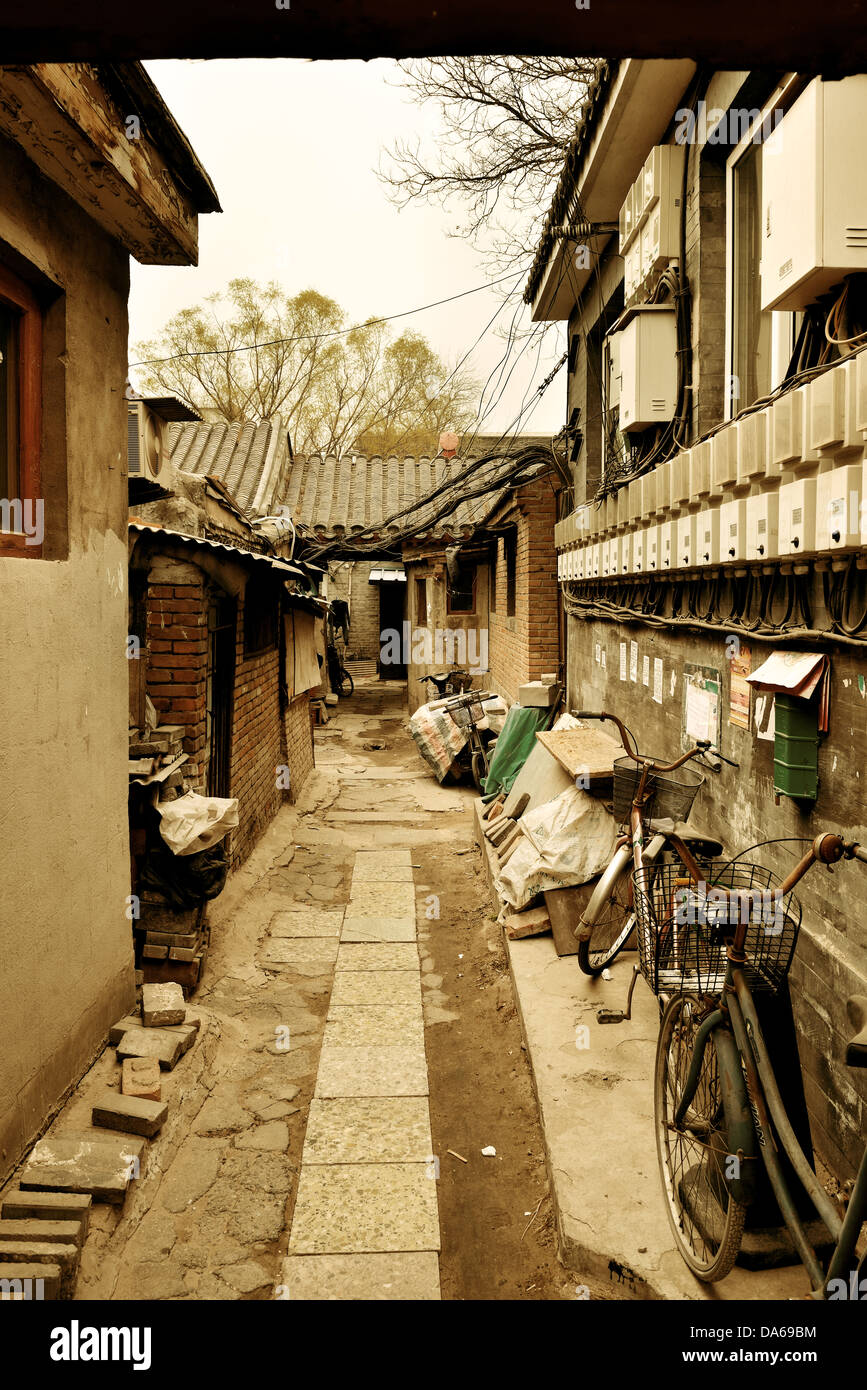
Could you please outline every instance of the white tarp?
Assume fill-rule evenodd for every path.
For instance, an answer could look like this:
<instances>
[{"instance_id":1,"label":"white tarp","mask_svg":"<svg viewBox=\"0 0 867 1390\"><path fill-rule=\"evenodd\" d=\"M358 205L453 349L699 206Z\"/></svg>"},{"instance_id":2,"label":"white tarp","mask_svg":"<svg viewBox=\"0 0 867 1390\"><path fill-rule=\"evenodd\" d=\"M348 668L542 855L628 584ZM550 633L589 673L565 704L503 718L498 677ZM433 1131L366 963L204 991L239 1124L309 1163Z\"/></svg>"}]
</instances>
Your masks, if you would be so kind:
<instances>
[{"instance_id":1,"label":"white tarp","mask_svg":"<svg viewBox=\"0 0 867 1390\"><path fill-rule=\"evenodd\" d=\"M496 891L512 910L521 910L543 891L585 883L600 873L612 858L618 833L616 824L601 800L572 785L555 798L532 811L526 812L518 823L523 836L495 882Z\"/></svg>"},{"instance_id":2,"label":"white tarp","mask_svg":"<svg viewBox=\"0 0 867 1390\"><path fill-rule=\"evenodd\" d=\"M206 797L193 792L189 792L173 801L159 803L156 807L161 818L160 833L167 846L177 856L190 855L210 848L224 838L239 822L237 798Z\"/></svg>"}]
</instances>

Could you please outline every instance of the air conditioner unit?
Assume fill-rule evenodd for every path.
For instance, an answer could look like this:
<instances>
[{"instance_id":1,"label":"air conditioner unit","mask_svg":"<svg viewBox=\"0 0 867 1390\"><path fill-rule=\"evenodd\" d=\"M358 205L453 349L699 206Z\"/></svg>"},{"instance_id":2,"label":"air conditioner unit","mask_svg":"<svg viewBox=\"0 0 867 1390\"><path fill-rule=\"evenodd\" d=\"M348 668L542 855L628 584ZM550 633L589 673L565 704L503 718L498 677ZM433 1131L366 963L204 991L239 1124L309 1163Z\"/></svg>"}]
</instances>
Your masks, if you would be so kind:
<instances>
[{"instance_id":1,"label":"air conditioner unit","mask_svg":"<svg viewBox=\"0 0 867 1390\"><path fill-rule=\"evenodd\" d=\"M165 435L166 424L142 400L128 401L128 477L133 478L142 478L152 482L158 482L164 461Z\"/></svg>"},{"instance_id":2,"label":"air conditioner unit","mask_svg":"<svg viewBox=\"0 0 867 1390\"><path fill-rule=\"evenodd\" d=\"M758 560L776 559L778 552L778 535L779 493L774 491L762 493L746 498L747 520L747 559Z\"/></svg>"},{"instance_id":3,"label":"air conditioner unit","mask_svg":"<svg viewBox=\"0 0 867 1390\"><path fill-rule=\"evenodd\" d=\"M846 549L861 546L861 512L865 464L858 462L832 469L816 478L816 548L822 550Z\"/></svg>"},{"instance_id":4,"label":"air conditioner unit","mask_svg":"<svg viewBox=\"0 0 867 1390\"><path fill-rule=\"evenodd\" d=\"M782 485L779 491L779 552L781 556L809 553L815 550L816 510L816 478L799 478Z\"/></svg>"},{"instance_id":5,"label":"air conditioner unit","mask_svg":"<svg viewBox=\"0 0 867 1390\"><path fill-rule=\"evenodd\" d=\"M699 566L719 564L720 560L720 510L716 508L700 511L695 518L695 560Z\"/></svg>"},{"instance_id":6,"label":"air conditioner unit","mask_svg":"<svg viewBox=\"0 0 867 1390\"><path fill-rule=\"evenodd\" d=\"M764 143L762 155L762 214L761 309L803 310L849 273L867 270L867 75L857 75L838 81L813 80Z\"/></svg>"},{"instance_id":7,"label":"air conditioner unit","mask_svg":"<svg viewBox=\"0 0 867 1390\"><path fill-rule=\"evenodd\" d=\"M747 499L738 499L725 502L720 509L720 560L725 563L743 561L747 554Z\"/></svg>"}]
</instances>

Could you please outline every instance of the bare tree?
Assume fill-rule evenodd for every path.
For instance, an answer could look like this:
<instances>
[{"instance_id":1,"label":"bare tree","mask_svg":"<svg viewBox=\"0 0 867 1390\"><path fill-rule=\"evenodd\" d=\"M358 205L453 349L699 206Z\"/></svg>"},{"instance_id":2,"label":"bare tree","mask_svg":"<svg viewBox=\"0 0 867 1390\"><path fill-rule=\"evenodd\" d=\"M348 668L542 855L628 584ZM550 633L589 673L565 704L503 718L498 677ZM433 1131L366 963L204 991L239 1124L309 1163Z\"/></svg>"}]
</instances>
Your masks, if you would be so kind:
<instances>
[{"instance_id":1,"label":"bare tree","mask_svg":"<svg viewBox=\"0 0 867 1390\"><path fill-rule=\"evenodd\" d=\"M421 334L406 332L394 339L382 319L348 328L345 313L335 301L309 289L289 298L275 283L263 286L250 279L234 279L224 292L173 316L156 340L138 345L132 369L146 394L173 394L195 409L216 411L226 422L255 421L280 413L299 453L393 452L436 452L439 431L447 427L462 431L472 419L479 386L466 371L449 369Z\"/></svg>"},{"instance_id":2,"label":"bare tree","mask_svg":"<svg viewBox=\"0 0 867 1390\"><path fill-rule=\"evenodd\" d=\"M472 56L405 60L399 64L407 86L419 103L435 102L439 105L443 132L434 150L426 151L420 143L399 142L388 154L380 173L399 206L418 198L445 203L458 199L466 213L458 232L479 241L498 266L509 265L531 254L568 146L579 125L590 82L596 73L596 60L585 58L518 56Z\"/></svg>"}]
</instances>

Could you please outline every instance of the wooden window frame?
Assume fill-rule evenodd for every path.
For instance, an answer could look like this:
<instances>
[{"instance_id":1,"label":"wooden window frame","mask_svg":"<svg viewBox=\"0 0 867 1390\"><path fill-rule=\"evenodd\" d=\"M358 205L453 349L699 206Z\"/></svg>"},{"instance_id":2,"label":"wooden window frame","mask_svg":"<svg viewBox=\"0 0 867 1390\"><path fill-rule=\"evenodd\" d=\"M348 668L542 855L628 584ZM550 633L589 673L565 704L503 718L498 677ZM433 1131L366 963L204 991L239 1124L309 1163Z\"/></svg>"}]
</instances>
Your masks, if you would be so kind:
<instances>
[{"instance_id":1,"label":"wooden window frame","mask_svg":"<svg viewBox=\"0 0 867 1390\"><path fill-rule=\"evenodd\" d=\"M42 501L41 453L42 403L42 352L43 332L42 309L31 288L0 262L0 299L20 314L18 354L18 490L21 500ZM23 533L0 531L0 557L42 558L43 544L30 544Z\"/></svg>"},{"instance_id":2,"label":"wooden window frame","mask_svg":"<svg viewBox=\"0 0 867 1390\"><path fill-rule=\"evenodd\" d=\"M447 566L445 570L446 592L446 614L460 617L475 616L477 610L478 592L478 564L474 563L470 565L460 566L467 569L472 568L473 572L471 603L470 609L452 608L452 589Z\"/></svg>"}]
</instances>

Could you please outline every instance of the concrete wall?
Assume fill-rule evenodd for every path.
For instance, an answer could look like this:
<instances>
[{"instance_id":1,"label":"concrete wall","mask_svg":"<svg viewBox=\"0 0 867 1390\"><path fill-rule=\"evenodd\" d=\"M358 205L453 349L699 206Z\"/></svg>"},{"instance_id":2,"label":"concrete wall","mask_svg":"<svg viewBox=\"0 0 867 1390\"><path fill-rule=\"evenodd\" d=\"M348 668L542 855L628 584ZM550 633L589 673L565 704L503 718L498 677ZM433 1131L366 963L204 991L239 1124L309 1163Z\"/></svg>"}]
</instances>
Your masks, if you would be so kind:
<instances>
[{"instance_id":1,"label":"concrete wall","mask_svg":"<svg viewBox=\"0 0 867 1390\"><path fill-rule=\"evenodd\" d=\"M0 1179L5 1178L70 1086L76 1082L105 1041L108 1028L134 999L132 930L124 909L130 888L127 816L127 571L125 462L128 257L80 209L39 175L14 146L0 139L0 256L18 275L29 275L45 304L43 465L46 539L43 559L0 558L0 760L3 772L0 824L4 871L0 907Z\"/></svg>"},{"instance_id":2,"label":"concrete wall","mask_svg":"<svg viewBox=\"0 0 867 1390\"><path fill-rule=\"evenodd\" d=\"M499 540L495 574L496 592L489 614L489 666L491 674L488 684L499 693L515 702L519 685L549 672L557 673L559 664L558 615L559 598L553 532L556 519L556 498L548 480L542 479L525 487L488 520L491 527L514 526L516 533L515 580L515 613L509 617L507 610L507 568L504 540Z\"/></svg>"},{"instance_id":3,"label":"concrete wall","mask_svg":"<svg viewBox=\"0 0 867 1390\"><path fill-rule=\"evenodd\" d=\"M569 696L571 707L614 710L636 734L640 749L672 761L682 750L684 662L705 665L719 670L722 681L721 751L741 765L718 774L708 772L691 819L717 836L732 854L760 841L795 836L811 839L822 830L836 830L867 841L863 756L851 756L855 740L863 748L866 702L857 682L864 663L861 653L839 650L832 657L830 734L819 750L820 796L811 815L786 796L776 806L773 787L773 743L728 722L730 678L724 635L680 634L611 622L570 621ZM803 925L791 973L796 1024L816 1147L842 1179L852 1175L861 1157L867 1120L867 1077L844 1066L845 1043L850 1035L845 1006L848 994L867 991L867 871L856 863L837 866L832 877L822 867L814 867L795 891L803 909ZM806 849L803 843L764 845L749 857L784 878ZM663 704L653 700L653 671L656 658L663 661ZM638 643L638 682L629 680L630 642ZM754 670L772 647L755 640L751 650ZM627 643L627 681L620 681L620 643ZM650 657L650 687L642 685L643 656Z\"/></svg>"}]
</instances>

